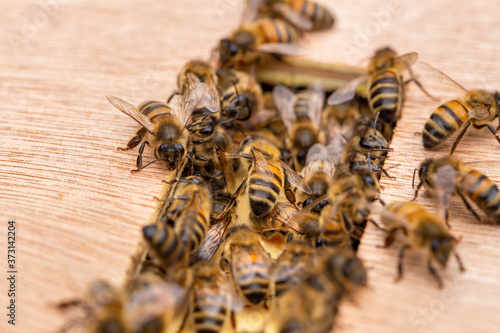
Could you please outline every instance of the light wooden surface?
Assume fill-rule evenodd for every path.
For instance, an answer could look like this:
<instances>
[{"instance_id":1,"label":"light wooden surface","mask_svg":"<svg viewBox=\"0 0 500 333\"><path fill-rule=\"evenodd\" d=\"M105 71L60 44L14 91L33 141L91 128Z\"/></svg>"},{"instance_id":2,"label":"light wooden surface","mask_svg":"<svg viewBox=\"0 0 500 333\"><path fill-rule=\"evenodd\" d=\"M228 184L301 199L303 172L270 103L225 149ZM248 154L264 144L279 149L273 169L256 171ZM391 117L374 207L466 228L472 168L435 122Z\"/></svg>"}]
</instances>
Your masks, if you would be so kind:
<instances>
[{"instance_id":1,"label":"light wooden surface","mask_svg":"<svg viewBox=\"0 0 500 333\"><path fill-rule=\"evenodd\" d=\"M164 100L175 88L177 71L188 59L207 57L218 39L237 26L241 6L238 0L141 1L25 1L0 2L2 38L0 45L1 111L0 129L3 137L0 153L1 252L5 250L7 219L15 219L18 226L18 325L14 328L7 324L3 314L0 327L1 332L51 332L60 326L65 318L51 307L55 302L80 295L91 280L104 277L119 285L140 237L139 229L152 214L155 204L152 198L160 192L166 172L159 166L152 166L142 172L131 175L137 153L116 151L116 147L124 145L137 129L135 122L114 109L103 96L112 93L136 104L148 99ZM453 205L451 219L454 234L464 238L458 247L468 271L461 275L453 261L444 274L446 288L439 291L426 270L421 255L408 255L404 281L392 283L396 272L396 249L379 249L384 236L370 225L358 252L369 268L369 288L359 293L354 304L345 303L341 308L338 332L357 332L494 331L499 326L500 290L500 228L478 225L457 200ZM413 51L466 86L494 89L500 86L500 45L499 3L485 0L472 2L466 1L359 1L338 0L329 5L336 13L337 23L334 31L307 36L311 59L360 65L379 47L389 44L401 53ZM438 151L423 151L420 135L425 120L437 105L412 86L386 165L400 165L391 170L396 180L384 178L383 200L408 199L412 197L411 180L412 171L424 157L446 155L449 144ZM477 132L465 138L455 154L468 161L496 159L500 149L489 132ZM497 164L477 166L500 185L500 169ZM0 303L6 304L6 282L1 278ZM418 200L428 205L432 202L425 194ZM46 3L57 4L47 9ZM1 255L3 268L6 255Z\"/></svg>"}]
</instances>

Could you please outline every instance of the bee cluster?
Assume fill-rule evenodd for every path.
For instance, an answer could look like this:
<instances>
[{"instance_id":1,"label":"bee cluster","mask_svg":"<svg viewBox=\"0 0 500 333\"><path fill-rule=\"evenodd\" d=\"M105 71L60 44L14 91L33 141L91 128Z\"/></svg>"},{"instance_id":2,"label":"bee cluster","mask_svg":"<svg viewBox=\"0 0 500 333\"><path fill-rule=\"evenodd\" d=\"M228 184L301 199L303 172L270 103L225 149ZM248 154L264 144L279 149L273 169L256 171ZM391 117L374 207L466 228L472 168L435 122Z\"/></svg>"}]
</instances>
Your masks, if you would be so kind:
<instances>
[{"instance_id":1,"label":"bee cluster","mask_svg":"<svg viewBox=\"0 0 500 333\"><path fill-rule=\"evenodd\" d=\"M458 240L449 233L447 209L444 220L415 202L397 202L386 205L380 197L379 177L391 175L383 166L394 128L401 115L405 86L412 81L429 94L413 75L411 68L419 58L415 52L399 56L390 48L382 48L375 53L366 72L335 91L325 103L325 91L320 82L313 82L302 91L277 84L273 87L259 83L254 72L265 61L281 62L282 54L291 54L305 31L329 29L335 20L326 8L310 0L248 1L243 24L227 38L221 40L216 49L217 63L195 60L187 63L178 74L178 90L167 102L147 101L136 107L118 97L108 96L110 103L142 125L124 150L139 146L136 172L159 160L170 172L166 188L159 200L159 213L154 222L143 228L144 253L124 291L119 291L102 281L92 286L88 301L62 303L62 308L82 304L90 315L89 328L94 332L331 332L340 302L367 284L367 272L356 252L367 223L371 222L386 232L385 246L391 245L399 233L404 240L399 254L398 277L402 276L404 252L408 249L424 249L428 254L428 268L441 287L442 281L433 264L446 265L451 254L455 255L461 270L463 266L455 249ZM479 220L469 201L477 205L493 223L500 223L500 194L497 186L483 174L454 157L425 160L420 167L415 197L422 185L427 184L445 208L453 196L458 195ZM438 70L424 63L422 68L432 75L448 80L463 90L463 98L447 102L432 113L423 130L423 147L433 148L446 141L456 130L461 129L450 155L469 127L486 127L500 140L491 122L500 115L500 94L478 90L466 90ZM384 205L380 226L369 218L375 200ZM142 155L146 145L154 152L155 160L144 165ZM356 88L366 85L366 96L358 96Z\"/></svg>"}]
</instances>

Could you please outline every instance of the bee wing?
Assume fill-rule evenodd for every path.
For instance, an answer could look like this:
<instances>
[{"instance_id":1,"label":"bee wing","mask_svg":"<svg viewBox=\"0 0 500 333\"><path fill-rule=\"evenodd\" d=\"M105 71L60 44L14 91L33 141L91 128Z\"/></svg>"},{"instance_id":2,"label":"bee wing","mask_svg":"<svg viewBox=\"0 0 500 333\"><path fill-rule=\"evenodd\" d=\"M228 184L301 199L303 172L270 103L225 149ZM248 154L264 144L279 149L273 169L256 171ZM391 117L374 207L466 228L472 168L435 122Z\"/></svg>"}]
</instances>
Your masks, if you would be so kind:
<instances>
[{"instance_id":1,"label":"bee wing","mask_svg":"<svg viewBox=\"0 0 500 333\"><path fill-rule=\"evenodd\" d=\"M280 160L280 162L287 176L287 178L289 182L300 190L308 194L312 194L312 191L308 184L292 169L284 162Z\"/></svg>"},{"instance_id":2,"label":"bee wing","mask_svg":"<svg viewBox=\"0 0 500 333\"><path fill-rule=\"evenodd\" d=\"M415 64L418 60L419 56L417 52L412 52L399 56L395 61L395 65L398 66L402 66L403 68L404 69L408 69Z\"/></svg>"},{"instance_id":3,"label":"bee wing","mask_svg":"<svg viewBox=\"0 0 500 333\"><path fill-rule=\"evenodd\" d=\"M149 118L140 112L136 107L120 98L110 95L105 96L109 102L118 109L136 121L147 130L151 133L155 134L154 128Z\"/></svg>"},{"instance_id":4,"label":"bee wing","mask_svg":"<svg viewBox=\"0 0 500 333\"><path fill-rule=\"evenodd\" d=\"M268 53L284 55L307 56L306 51L297 44L283 43L265 43L257 46L256 50L261 52Z\"/></svg>"},{"instance_id":5,"label":"bee wing","mask_svg":"<svg viewBox=\"0 0 500 333\"><path fill-rule=\"evenodd\" d=\"M446 211L450 205L451 197L455 194L457 178L459 177L458 172L453 166L449 165L444 165L437 170L431 179L434 188L433 195L437 202L437 206L439 211L443 213L444 218Z\"/></svg>"},{"instance_id":6,"label":"bee wing","mask_svg":"<svg viewBox=\"0 0 500 333\"><path fill-rule=\"evenodd\" d=\"M307 17L296 12L288 5L284 3L277 3L272 6L273 11L274 11L280 15L286 20L290 22L293 25L303 30L312 30L313 26L313 22Z\"/></svg>"},{"instance_id":7,"label":"bee wing","mask_svg":"<svg viewBox=\"0 0 500 333\"><path fill-rule=\"evenodd\" d=\"M292 128L296 121L296 116L293 107L296 101L296 97L294 93L288 88L282 85L276 85L273 90L273 99L277 110L280 115L287 130L290 135Z\"/></svg>"},{"instance_id":8,"label":"bee wing","mask_svg":"<svg viewBox=\"0 0 500 333\"><path fill-rule=\"evenodd\" d=\"M310 107L308 115L312 122L317 132L320 127L322 114L325 98L325 92L323 87L320 81L316 80L311 87L306 90L311 94L312 98Z\"/></svg>"},{"instance_id":9,"label":"bee wing","mask_svg":"<svg viewBox=\"0 0 500 333\"><path fill-rule=\"evenodd\" d=\"M331 105L340 104L350 100L354 98L357 86L366 81L368 77L368 74L364 74L357 77L348 82L342 87L338 89L332 94L328 97L327 103Z\"/></svg>"},{"instance_id":10,"label":"bee wing","mask_svg":"<svg viewBox=\"0 0 500 333\"><path fill-rule=\"evenodd\" d=\"M166 283L156 283L146 287L145 287L133 293L130 297L125 310L127 318L133 331L135 331L150 320L156 317L162 316L167 312L172 312L173 317L185 305L187 305L187 293L182 287L174 284Z\"/></svg>"},{"instance_id":11,"label":"bee wing","mask_svg":"<svg viewBox=\"0 0 500 333\"><path fill-rule=\"evenodd\" d=\"M431 65L423 61L418 61L414 67L417 73L418 73L425 77L429 77L435 80L452 88L455 92L464 93L468 91L464 87L444 73Z\"/></svg>"},{"instance_id":12,"label":"bee wing","mask_svg":"<svg viewBox=\"0 0 500 333\"><path fill-rule=\"evenodd\" d=\"M210 260L213 256L223 241L226 230L231 221L231 217L227 218L211 226L208 230L206 234L205 239L203 243L198 251L197 257L202 260Z\"/></svg>"},{"instance_id":13,"label":"bee wing","mask_svg":"<svg viewBox=\"0 0 500 333\"><path fill-rule=\"evenodd\" d=\"M252 152L254 160L254 166L256 171L259 172L266 173L272 175L274 175L271 168L268 163L264 155L259 151L255 149L252 149Z\"/></svg>"},{"instance_id":14,"label":"bee wing","mask_svg":"<svg viewBox=\"0 0 500 333\"><path fill-rule=\"evenodd\" d=\"M317 163L323 162L328 160L328 153L325 146L320 143L316 143L310 148L307 154L306 159L306 164L302 171L303 178L306 179L312 174L318 171L316 164ZM326 166L323 163L322 166Z\"/></svg>"},{"instance_id":15,"label":"bee wing","mask_svg":"<svg viewBox=\"0 0 500 333\"><path fill-rule=\"evenodd\" d=\"M249 23L254 21L256 17L261 6L265 0L246 0L241 21L241 24Z\"/></svg>"},{"instance_id":16,"label":"bee wing","mask_svg":"<svg viewBox=\"0 0 500 333\"><path fill-rule=\"evenodd\" d=\"M195 85L190 85L185 95L175 95L170 104L171 109L173 114L178 120L181 128L185 127L191 115L195 108L199 107L200 108L204 106L207 102L206 94L207 90L207 87L205 83L199 83ZM187 73L187 75L190 75L195 76L191 73Z\"/></svg>"},{"instance_id":17,"label":"bee wing","mask_svg":"<svg viewBox=\"0 0 500 333\"><path fill-rule=\"evenodd\" d=\"M212 78L206 83L207 87L207 90L203 100L199 103L205 106L210 112L215 113L219 110L220 106L220 102L219 95L215 82Z\"/></svg>"},{"instance_id":18,"label":"bee wing","mask_svg":"<svg viewBox=\"0 0 500 333\"><path fill-rule=\"evenodd\" d=\"M299 233L300 227L296 221L293 217L299 212L294 206L288 202L280 202L276 204L276 208L273 212L274 214L273 221L277 222L283 227L291 229Z\"/></svg>"}]
</instances>

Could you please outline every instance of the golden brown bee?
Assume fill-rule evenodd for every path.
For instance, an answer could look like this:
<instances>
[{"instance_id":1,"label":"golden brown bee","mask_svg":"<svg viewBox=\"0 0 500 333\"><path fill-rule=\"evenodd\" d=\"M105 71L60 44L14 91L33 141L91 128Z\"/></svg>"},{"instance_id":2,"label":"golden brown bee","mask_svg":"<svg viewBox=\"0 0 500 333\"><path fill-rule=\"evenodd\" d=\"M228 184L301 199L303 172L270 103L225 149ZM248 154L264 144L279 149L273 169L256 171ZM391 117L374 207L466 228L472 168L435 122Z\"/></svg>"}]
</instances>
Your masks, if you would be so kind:
<instances>
[{"instance_id":1,"label":"golden brown bee","mask_svg":"<svg viewBox=\"0 0 500 333\"><path fill-rule=\"evenodd\" d=\"M284 86L278 85L273 90L273 95L275 104L278 111L288 132L287 145L292 154L293 162L293 166L298 173L305 164L308 150L313 145L318 142L318 137L324 101L324 91L318 87L313 87L295 94L289 89Z\"/></svg>"},{"instance_id":2,"label":"golden brown bee","mask_svg":"<svg viewBox=\"0 0 500 333\"><path fill-rule=\"evenodd\" d=\"M454 248L458 242L449 232L443 220L437 216L429 212L420 204L413 202L394 202L384 208L381 218L383 223L386 227L387 233L385 244L386 247L390 246L393 242L398 231L405 235L405 240L399 252L398 271L397 281L403 276L403 260L406 249L422 249L426 250L428 256L427 265L429 271L438 283L439 287L443 287L443 283L436 269L433 265L433 262L437 262L441 267L446 267L450 255L454 253L461 271L465 271L460 259Z\"/></svg>"},{"instance_id":3,"label":"golden brown bee","mask_svg":"<svg viewBox=\"0 0 500 333\"><path fill-rule=\"evenodd\" d=\"M297 200L304 207L308 205L316 199L326 194L335 172L336 156L332 150L336 148L332 146L325 147L321 144L317 143L310 148L307 155L305 167L302 170L302 175L305 182L311 189L312 193L309 195L302 191L296 192ZM326 200L312 210L319 214L321 210L326 204Z\"/></svg>"},{"instance_id":4,"label":"golden brown bee","mask_svg":"<svg viewBox=\"0 0 500 333\"><path fill-rule=\"evenodd\" d=\"M235 303L233 296L232 288L229 282L217 263L203 261L196 264L193 268L192 301L190 318L192 322L194 332L220 332L227 323Z\"/></svg>"},{"instance_id":5,"label":"golden brown bee","mask_svg":"<svg viewBox=\"0 0 500 333\"><path fill-rule=\"evenodd\" d=\"M218 89L217 90L218 78L215 69L207 62L199 60L193 60L183 66L178 76L178 84L179 90L182 95L186 94L188 90L202 83L206 86L206 91L204 96L205 102L201 107L194 110L191 116L191 123L187 126L194 140L211 136L216 126L220 119L220 105Z\"/></svg>"},{"instance_id":6,"label":"golden brown bee","mask_svg":"<svg viewBox=\"0 0 500 333\"><path fill-rule=\"evenodd\" d=\"M261 87L256 81L254 75L231 69L219 70L221 94L221 111L223 119L223 123L227 123L232 124L236 121L246 121L259 112L263 105L263 93Z\"/></svg>"},{"instance_id":7,"label":"golden brown bee","mask_svg":"<svg viewBox=\"0 0 500 333\"><path fill-rule=\"evenodd\" d=\"M386 171L382 167L385 159L385 155L390 151L389 146L387 142L380 132L373 128L366 131L365 135L355 135L348 143L343 154L341 162L335 172L335 178L337 179L357 172L361 170L368 170L379 174L383 172L384 174L388 175Z\"/></svg>"},{"instance_id":8,"label":"golden brown bee","mask_svg":"<svg viewBox=\"0 0 500 333\"><path fill-rule=\"evenodd\" d=\"M272 272L275 288L275 295L280 296L292 287L298 285L305 276L306 267L310 264L313 258L313 247L308 242L299 240L293 240L287 244L283 252L273 266Z\"/></svg>"},{"instance_id":9,"label":"golden brown bee","mask_svg":"<svg viewBox=\"0 0 500 333\"><path fill-rule=\"evenodd\" d=\"M271 11L272 13L276 13L286 20L300 28L306 30L323 30L331 28L334 23L334 18L330 11L322 5L310 0L260 0L262 3L262 12Z\"/></svg>"},{"instance_id":10,"label":"golden brown bee","mask_svg":"<svg viewBox=\"0 0 500 333\"><path fill-rule=\"evenodd\" d=\"M176 169L186 156L189 137L188 133L185 128L191 114L195 108L203 106L207 101L205 97L206 88L205 84L200 83L194 86L184 95L176 95L170 104L166 104L161 102L151 101L144 102L137 108L120 98L108 95L107 98L112 105L138 122L142 127L137 133L135 137L130 140L127 146L124 150L132 149L142 142L137 160L137 171L157 161L163 161L168 170L172 170ZM152 148L156 159L142 168L142 154L146 144ZM192 76L189 72L187 75Z\"/></svg>"},{"instance_id":11,"label":"golden brown bee","mask_svg":"<svg viewBox=\"0 0 500 333\"><path fill-rule=\"evenodd\" d=\"M441 105L434 111L426 122L424 127L422 136L424 148L434 148L446 142L457 130L462 129L451 148L450 155L452 155L461 140L471 125L477 129L486 127L495 137L500 144L500 136L490 123L500 116L500 93L487 91L478 89L470 90L466 89L442 72L423 62L421 66L429 71L430 74L436 76L443 81L451 84L463 94L462 98L449 101Z\"/></svg>"},{"instance_id":12,"label":"golden brown bee","mask_svg":"<svg viewBox=\"0 0 500 333\"><path fill-rule=\"evenodd\" d=\"M219 55L219 67L224 68L241 68L256 61L259 57L258 52L283 53L287 53L291 52L289 45L298 43L300 36L300 32L292 25L280 19L262 18L242 25L227 38L221 40L217 48Z\"/></svg>"},{"instance_id":13,"label":"golden brown bee","mask_svg":"<svg viewBox=\"0 0 500 333\"><path fill-rule=\"evenodd\" d=\"M328 195L332 205L338 206L338 216L333 218L339 218L342 227L346 229L350 233L353 251L356 251L368 220L368 216L370 212L370 203L379 195L379 184L376 176L370 171L364 170L352 175L341 178L334 182L329 191Z\"/></svg>"},{"instance_id":14,"label":"golden brown bee","mask_svg":"<svg viewBox=\"0 0 500 333\"><path fill-rule=\"evenodd\" d=\"M403 81L403 73L407 70L411 71L411 66L417 62L418 58L418 54L414 52L398 56L396 52L389 47L378 49L369 64L368 73L356 78L349 82L343 87L334 92L328 99L328 104L339 104L352 99L354 97L356 88L360 83L368 81L368 102L374 115L379 115L383 123L394 124L401 116L401 111L404 100L404 92L405 84L412 81L416 83L428 96L430 96L423 88L420 83L413 78L407 81Z\"/></svg>"},{"instance_id":15,"label":"golden brown bee","mask_svg":"<svg viewBox=\"0 0 500 333\"><path fill-rule=\"evenodd\" d=\"M280 159L281 155L279 150L275 143L270 140L260 136L249 137L242 142L239 156L245 157L240 164L241 170L246 170L247 178L244 180L247 185L247 196L251 210L258 217L264 215L273 209L283 189L287 197L294 195L288 188L288 182L301 190L311 194L311 191L309 187L300 176L282 161ZM252 163L245 162L245 159L250 159ZM289 200L294 201L291 197Z\"/></svg>"},{"instance_id":16,"label":"golden brown bee","mask_svg":"<svg viewBox=\"0 0 500 333\"><path fill-rule=\"evenodd\" d=\"M271 279L270 275L271 263L271 259L260 243L260 236L248 229L240 228L232 232L228 232L228 236L225 241L221 264L230 272L234 283L237 287L242 296L252 304L257 305L264 301L269 292Z\"/></svg>"},{"instance_id":17,"label":"golden brown bee","mask_svg":"<svg viewBox=\"0 0 500 333\"><path fill-rule=\"evenodd\" d=\"M477 213L474 211L468 201L471 200L486 214L488 221L495 224L500 224L500 192L496 184L480 171L474 169L457 159L450 156L446 156L438 159L427 159L419 166L419 174L420 182L417 186L415 193L415 198L417 197L419 189L425 184L435 191L444 205L446 210L446 223L448 218L448 208L449 200L453 195L458 195L467 207L479 221L481 220Z\"/></svg>"},{"instance_id":18,"label":"golden brown bee","mask_svg":"<svg viewBox=\"0 0 500 333\"><path fill-rule=\"evenodd\" d=\"M177 180L179 183L176 193L176 197L164 200L172 203L164 219L161 224L150 225L143 227L143 234L145 242L149 249L152 256L163 265L167 271L174 264L180 263L186 265L190 252L197 250L200 246L205 236L209 222L212 204L212 195L205 182L199 177L191 176L184 179Z\"/></svg>"},{"instance_id":19,"label":"golden brown bee","mask_svg":"<svg viewBox=\"0 0 500 333\"><path fill-rule=\"evenodd\" d=\"M345 224L347 220L341 216L342 213L339 209L338 205L327 205L321 212L319 220L320 235L316 244L330 247L346 249L352 249L351 233L353 231L351 226Z\"/></svg>"}]
</instances>

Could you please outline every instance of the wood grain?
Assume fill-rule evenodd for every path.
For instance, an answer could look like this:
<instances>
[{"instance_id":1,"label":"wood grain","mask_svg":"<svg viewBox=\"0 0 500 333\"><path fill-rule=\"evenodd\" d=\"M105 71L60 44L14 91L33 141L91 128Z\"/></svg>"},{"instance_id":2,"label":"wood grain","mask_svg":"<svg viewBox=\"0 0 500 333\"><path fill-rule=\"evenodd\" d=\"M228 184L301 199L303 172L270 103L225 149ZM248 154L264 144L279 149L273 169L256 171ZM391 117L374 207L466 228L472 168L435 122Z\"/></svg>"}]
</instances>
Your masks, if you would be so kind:
<instances>
[{"instance_id":1,"label":"wood grain","mask_svg":"<svg viewBox=\"0 0 500 333\"><path fill-rule=\"evenodd\" d=\"M164 100L175 88L177 71L188 59L208 57L217 40L237 26L242 3L235 0L141 1L122 0L111 2L92 0L66 1L22 1L0 3L2 38L0 45L0 64L3 143L0 147L0 196L2 245L6 237L6 221L14 218L18 225L18 325L14 328L1 319L1 332L53 332L65 319L52 305L58 301L81 295L88 283L99 276L120 284L139 240L139 227L148 220L155 208L153 197L161 191L165 170L155 165L137 174L129 174L135 163L136 152L115 151L136 133L136 124L109 105L104 96L112 93L136 104L148 99ZM382 331L420 332L425 331L492 331L499 326L500 287L499 228L478 225L458 201L453 203L452 219L453 233L464 238L458 247L468 271L461 275L452 262L444 274L447 290L438 290L426 271L420 255L408 256L404 281L394 285L396 250L378 249L384 235L370 226L360 248L360 255L370 268L370 286L356 297L356 303L342 305L338 328L341 332ZM305 44L310 50L310 59L362 66L375 49L390 44L401 53L418 51L423 59L441 69L466 86L494 89L500 85L499 35L500 27L496 13L500 12L500 3L488 1L382 1L368 0L355 4L346 0L339 0L331 5L338 20L334 31L309 35ZM424 157L446 155L449 145L437 151L423 151L419 135L426 119L437 105L412 86L393 144L394 151L389 155L388 165L400 165L390 170L396 180L384 178L383 200L409 199L411 195L411 173ZM467 136L455 154L467 161L496 159L500 148L489 133L482 131ZM497 165L478 165L495 181L500 184L500 169ZM2 277L0 304L6 304L6 282ZM419 201L431 206L430 197L422 196ZM438 85L432 91L444 92Z\"/></svg>"}]
</instances>

